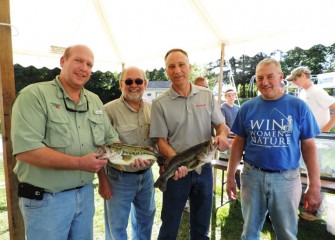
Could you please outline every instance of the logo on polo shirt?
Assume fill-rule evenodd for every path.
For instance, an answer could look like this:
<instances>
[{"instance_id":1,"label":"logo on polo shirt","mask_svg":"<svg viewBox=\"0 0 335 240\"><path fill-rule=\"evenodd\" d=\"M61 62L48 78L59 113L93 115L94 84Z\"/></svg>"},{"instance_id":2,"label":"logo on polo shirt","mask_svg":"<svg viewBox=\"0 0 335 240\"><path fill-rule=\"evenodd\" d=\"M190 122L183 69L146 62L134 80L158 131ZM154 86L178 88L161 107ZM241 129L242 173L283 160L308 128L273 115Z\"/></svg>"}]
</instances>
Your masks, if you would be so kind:
<instances>
[{"instance_id":1,"label":"logo on polo shirt","mask_svg":"<svg viewBox=\"0 0 335 240\"><path fill-rule=\"evenodd\" d=\"M52 106L56 108L56 109L60 109L61 105L59 104L52 103Z\"/></svg>"}]
</instances>

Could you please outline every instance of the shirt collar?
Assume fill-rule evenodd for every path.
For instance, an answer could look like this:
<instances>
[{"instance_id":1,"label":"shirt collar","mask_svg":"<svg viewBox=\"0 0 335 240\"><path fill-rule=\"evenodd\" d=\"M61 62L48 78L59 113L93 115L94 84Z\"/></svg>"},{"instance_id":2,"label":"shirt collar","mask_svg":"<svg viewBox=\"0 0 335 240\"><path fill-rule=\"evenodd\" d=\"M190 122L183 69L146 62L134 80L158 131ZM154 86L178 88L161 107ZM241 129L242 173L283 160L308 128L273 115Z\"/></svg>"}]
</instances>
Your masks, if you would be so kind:
<instances>
[{"instance_id":1,"label":"shirt collar","mask_svg":"<svg viewBox=\"0 0 335 240\"><path fill-rule=\"evenodd\" d=\"M175 91L172 87L172 85L171 85L169 90L169 94L172 99L175 99L179 97L184 97L182 96ZM200 88L196 87L195 85L190 83L191 87L191 90L188 97L192 96L200 92Z\"/></svg>"},{"instance_id":2,"label":"shirt collar","mask_svg":"<svg viewBox=\"0 0 335 240\"><path fill-rule=\"evenodd\" d=\"M63 93L60 91L63 90L64 92L64 94L65 98L69 98L71 99L65 90L63 86L60 81L59 76L60 75L57 75L54 80L53 83L56 87L57 90L57 94L56 92L58 98L62 99L63 97ZM79 104L84 101L85 103L86 101L86 97L85 99L84 95L87 95L84 88L82 88L81 91L80 95L80 99Z\"/></svg>"},{"instance_id":3,"label":"shirt collar","mask_svg":"<svg viewBox=\"0 0 335 240\"><path fill-rule=\"evenodd\" d=\"M130 104L129 105L122 94L120 98L120 99L130 111L136 112L140 112L143 108L143 99L141 99L140 103L141 102L139 111L137 111L133 108L132 108Z\"/></svg>"}]
</instances>

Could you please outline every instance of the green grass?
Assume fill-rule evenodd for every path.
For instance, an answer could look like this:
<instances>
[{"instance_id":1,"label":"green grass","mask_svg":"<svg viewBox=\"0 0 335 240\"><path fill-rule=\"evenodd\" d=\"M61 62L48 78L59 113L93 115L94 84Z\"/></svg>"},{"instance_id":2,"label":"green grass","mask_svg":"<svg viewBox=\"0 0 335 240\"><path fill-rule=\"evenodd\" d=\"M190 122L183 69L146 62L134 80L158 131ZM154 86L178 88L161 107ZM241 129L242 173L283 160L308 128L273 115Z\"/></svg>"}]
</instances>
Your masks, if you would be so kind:
<instances>
[{"instance_id":1,"label":"green grass","mask_svg":"<svg viewBox=\"0 0 335 240\"><path fill-rule=\"evenodd\" d=\"M242 231L243 219L242 219L240 203L238 202L231 202L225 205L215 213L216 208L220 206L221 182L221 171L218 171L217 180L217 185L215 198L213 198L213 212L211 222L211 227L209 236L211 240L235 240L239 239ZM305 240L321 240L326 239L328 240L335 239L335 236L333 236L327 232L325 223L315 222L299 221L299 230L298 239ZM3 161L0 157L0 240L9 240L8 219L7 212L6 195L4 185L4 176ZM103 202L97 191L97 180L94 180L96 200L95 198L96 213L94 219L94 240L104 240L104 219L103 210L104 212ZM156 205L157 209L153 228L152 239L157 239L159 228L161 223L160 216L162 200L162 193L158 190L156 190ZM184 211L178 235L178 239L185 240L189 240L189 227L188 223L189 213ZM275 235L270 224L266 222L262 231L261 236L261 240L268 240L275 239ZM156 165L153 168L154 175L156 180L158 174L158 169ZM131 234L130 229L129 232L129 237Z\"/></svg>"},{"instance_id":2,"label":"green grass","mask_svg":"<svg viewBox=\"0 0 335 240\"><path fill-rule=\"evenodd\" d=\"M4 173L4 169L3 158L1 154L0 159L0 240L5 240L9 239L9 235L8 218L7 210L6 193L4 178L5 179Z\"/></svg>"}]
</instances>

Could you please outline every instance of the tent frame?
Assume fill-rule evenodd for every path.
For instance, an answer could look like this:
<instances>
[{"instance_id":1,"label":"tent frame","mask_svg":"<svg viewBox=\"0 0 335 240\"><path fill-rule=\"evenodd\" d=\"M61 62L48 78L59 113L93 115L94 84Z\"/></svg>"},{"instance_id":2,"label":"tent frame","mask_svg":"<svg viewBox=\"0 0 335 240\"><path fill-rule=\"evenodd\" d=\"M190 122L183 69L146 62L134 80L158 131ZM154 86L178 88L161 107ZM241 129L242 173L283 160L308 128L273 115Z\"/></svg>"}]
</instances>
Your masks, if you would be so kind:
<instances>
[{"instance_id":1,"label":"tent frame","mask_svg":"<svg viewBox=\"0 0 335 240\"><path fill-rule=\"evenodd\" d=\"M4 152L3 155L4 159L5 179L8 214L9 233L10 239L21 240L25 239L23 219L19 209L17 192L18 184L17 178L13 171L16 161L12 153L12 144L10 136L11 124L11 106L15 98L15 90L14 71L12 47L10 17L9 0L0 0L0 40L1 38L0 50L0 101L2 112L1 116L3 148Z\"/></svg>"}]
</instances>

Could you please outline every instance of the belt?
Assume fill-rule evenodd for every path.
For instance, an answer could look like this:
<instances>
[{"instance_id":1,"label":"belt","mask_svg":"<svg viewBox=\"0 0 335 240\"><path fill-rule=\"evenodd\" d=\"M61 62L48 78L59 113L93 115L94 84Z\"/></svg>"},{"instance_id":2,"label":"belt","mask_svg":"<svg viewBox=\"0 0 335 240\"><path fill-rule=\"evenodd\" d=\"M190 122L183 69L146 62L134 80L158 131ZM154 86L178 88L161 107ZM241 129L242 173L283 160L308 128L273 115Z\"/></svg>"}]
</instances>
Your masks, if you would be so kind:
<instances>
[{"instance_id":1,"label":"belt","mask_svg":"<svg viewBox=\"0 0 335 240\"><path fill-rule=\"evenodd\" d=\"M112 168L112 169L124 174L134 174L138 175L143 174L150 168L148 168L134 172L123 171L115 168L113 167L107 166L108 168Z\"/></svg>"},{"instance_id":2,"label":"belt","mask_svg":"<svg viewBox=\"0 0 335 240\"><path fill-rule=\"evenodd\" d=\"M273 170L261 168L259 167L253 166L254 168L259 170L263 172L270 173L279 173L283 171L284 170Z\"/></svg>"},{"instance_id":3,"label":"belt","mask_svg":"<svg viewBox=\"0 0 335 240\"><path fill-rule=\"evenodd\" d=\"M82 186L80 186L72 188L66 189L55 193L67 192L66 191L78 190L84 187L84 185ZM45 193L52 193L46 190L44 190Z\"/></svg>"},{"instance_id":4,"label":"belt","mask_svg":"<svg viewBox=\"0 0 335 240\"><path fill-rule=\"evenodd\" d=\"M68 189L63 190L60 192L64 192L74 190L78 190L84 187L84 185L82 186L80 186Z\"/></svg>"},{"instance_id":5,"label":"belt","mask_svg":"<svg viewBox=\"0 0 335 240\"><path fill-rule=\"evenodd\" d=\"M279 173L284 171L286 170L276 170L266 169L255 166L251 164L247 161L245 159L245 163L246 163L253 168L263 172L270 173Z\"/></svg>"}]
</instances>

